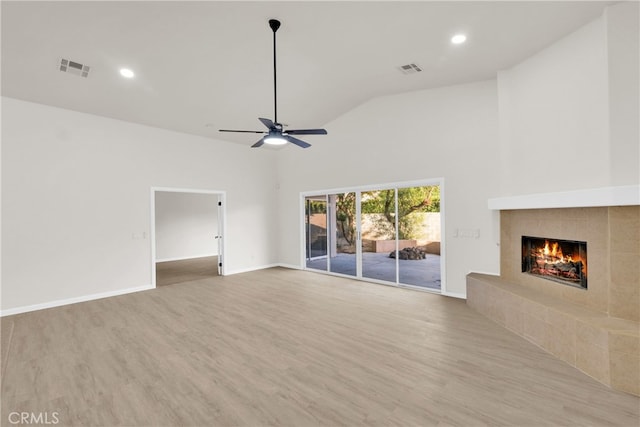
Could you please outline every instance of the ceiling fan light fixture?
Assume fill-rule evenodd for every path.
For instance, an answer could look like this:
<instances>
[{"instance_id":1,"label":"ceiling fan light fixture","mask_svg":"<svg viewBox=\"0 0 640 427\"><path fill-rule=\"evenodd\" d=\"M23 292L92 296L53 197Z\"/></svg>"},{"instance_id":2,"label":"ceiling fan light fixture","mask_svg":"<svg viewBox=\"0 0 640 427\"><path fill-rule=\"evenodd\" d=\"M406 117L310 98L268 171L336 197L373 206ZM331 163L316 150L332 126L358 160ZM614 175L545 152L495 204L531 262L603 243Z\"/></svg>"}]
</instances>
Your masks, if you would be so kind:
<instances>
[{"instance_id":1,"label":"ceiling fan light fixture","mask_svg":"<svg viewBox=\"0 0 640 427\"><path fill-rule=\"evenodd\" d=\"M288 141L284 137L275 135L277 136L268 136L264 138L264 143L271 145L283 145L287 144Z\"/></svg>"},{"instance_id":2,"label":"ceiling fan light fixture","mask_svg":"<svg viewBox=\"0 0 640 427\"><path fill-rule=\"evenodd\" d=\"M454 35L451 39L451 43L454 44L463 44L466 40L467 38L465 34L460 34L462 33Z\"/></svg>"},{"instance_id":3,"label":"ceiling fan light fixture","mask_svg":"<svg viewBox=\"0 0 640 427\"><path fill-rule=\"evenodd\" d=\"M134 77L135 75L135 73L131 70L127 68L121 68L119 71L120 75L123 77L130 79Z\"/></svg>"}]
</instances>

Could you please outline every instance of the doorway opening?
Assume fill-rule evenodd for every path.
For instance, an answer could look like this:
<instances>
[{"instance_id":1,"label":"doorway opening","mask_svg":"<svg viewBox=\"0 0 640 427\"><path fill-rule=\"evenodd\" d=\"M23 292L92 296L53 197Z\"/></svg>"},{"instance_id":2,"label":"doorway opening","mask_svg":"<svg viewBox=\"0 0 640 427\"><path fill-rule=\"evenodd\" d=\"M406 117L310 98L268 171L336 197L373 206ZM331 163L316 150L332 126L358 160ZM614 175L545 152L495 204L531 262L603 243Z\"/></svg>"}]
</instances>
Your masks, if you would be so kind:
<instances>
[{"instance_id":1,"label":"doorway opening","mask_svg":"<svg viewBox=\"0 0 640 427\"><path fill-rule=\"evenodd\" d=\"M384 284L408 287L435 292L446 292L444 280L444 251L442 239L444 225L443 179L430 181L408 182L301 194L304 205L304 268L351 277Z\"/></svg>"},{"instance_id":2,"label":"doorway opening","mask_svg":"<svg viewBox=\"0 0 640 427\"><path fill-rule=\"evenodd\" d=\"M156 287L210 278L224 274L224 231L225 193L221 191L198 190L171 188L151 188L151 263L152 285Z\"/></svg>"}]
</instances>

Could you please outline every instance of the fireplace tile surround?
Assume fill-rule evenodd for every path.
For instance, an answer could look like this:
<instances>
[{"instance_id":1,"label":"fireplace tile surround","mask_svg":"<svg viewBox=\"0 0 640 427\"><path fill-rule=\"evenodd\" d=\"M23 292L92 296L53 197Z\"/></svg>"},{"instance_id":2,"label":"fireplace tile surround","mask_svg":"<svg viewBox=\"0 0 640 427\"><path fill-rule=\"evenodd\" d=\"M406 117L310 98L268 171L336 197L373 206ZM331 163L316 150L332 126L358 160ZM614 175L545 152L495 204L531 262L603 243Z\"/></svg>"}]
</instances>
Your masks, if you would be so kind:
<instances>
[{"instance_id":1,"label":"fireplace tile surround","mask_svg":"<svg viewBox=\"0 0 640 427\"><path fill-rule=\"evenodd\" d=\"M500 221L501 233L500 243L501 247L501 277L511 282L533 289L544 294L581 305L599 312L606 313L612 316L635 321L640 321L640 288L639 284L640 270L640 206L515 210L501 211ZM521 273L521 239L523 235L543 235L561 239L587 241L589 249L589 290L561 285Z\"/></svg>"},{"instance_id":2,"label":"fireplace tile surround","mask_svg":"<svg viewBox=\"0 0 640 427\"><path fill-rule=\"evenodd\" d=\"M500 276L472 273L467 278L467 304L471 307L608 386L640 396L640 216L640 205L525 209L502 209L500 213ZM522 236L545 236L562 239L588 242L589 260L588 289L567 286L522 272Z\"/></svg>"}]
</instances>

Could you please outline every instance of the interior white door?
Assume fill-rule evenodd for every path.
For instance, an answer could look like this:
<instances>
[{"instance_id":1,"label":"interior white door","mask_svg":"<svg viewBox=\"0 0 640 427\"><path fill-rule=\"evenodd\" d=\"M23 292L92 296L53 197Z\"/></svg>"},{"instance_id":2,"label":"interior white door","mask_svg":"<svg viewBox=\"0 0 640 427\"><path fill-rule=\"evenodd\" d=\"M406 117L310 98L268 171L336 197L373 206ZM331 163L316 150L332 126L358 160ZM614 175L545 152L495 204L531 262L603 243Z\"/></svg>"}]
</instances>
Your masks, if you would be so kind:
<instances>
[{"instance_id":1,"label":"interior white door","mask_svg":"<svg viewBox=\"0 0 640 427\"><path fill-rule=\"evenodd\" d=\"M217 229L216 233L217 247L217 251L218 255L217 260L217 265L218 275L223 275L223 232L222 234L223 226L223 215L222 196L217 194L217 203L218 207L217 218Z\"/></svg>"}]
</instances>

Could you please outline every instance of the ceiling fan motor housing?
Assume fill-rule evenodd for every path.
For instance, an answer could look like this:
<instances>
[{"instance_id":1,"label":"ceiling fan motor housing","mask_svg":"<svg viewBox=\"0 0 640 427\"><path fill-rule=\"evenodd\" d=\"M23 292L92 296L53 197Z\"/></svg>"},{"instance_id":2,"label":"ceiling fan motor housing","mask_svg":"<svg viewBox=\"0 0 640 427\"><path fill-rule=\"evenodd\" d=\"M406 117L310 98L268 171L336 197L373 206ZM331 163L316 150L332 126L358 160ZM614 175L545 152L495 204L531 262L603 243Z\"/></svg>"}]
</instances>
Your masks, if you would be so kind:
<instances>
[{"instance_id":1,"label":"ceiling fan motor housing","mask_svg":"<svg viewBox=\"0 0 640 427\"><path fill-rule=\"evenodd\" d=\"M269 25L273 31L275 33L279 28L281 24L280 20L272 19L270 20L269 21Z\"/></svg>"}]
</instances>

